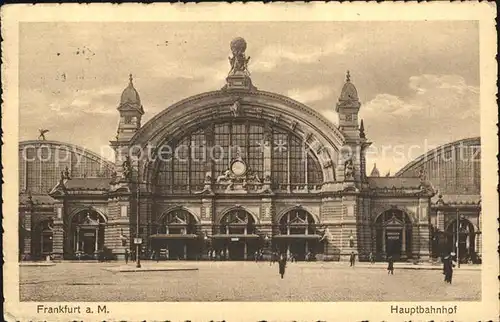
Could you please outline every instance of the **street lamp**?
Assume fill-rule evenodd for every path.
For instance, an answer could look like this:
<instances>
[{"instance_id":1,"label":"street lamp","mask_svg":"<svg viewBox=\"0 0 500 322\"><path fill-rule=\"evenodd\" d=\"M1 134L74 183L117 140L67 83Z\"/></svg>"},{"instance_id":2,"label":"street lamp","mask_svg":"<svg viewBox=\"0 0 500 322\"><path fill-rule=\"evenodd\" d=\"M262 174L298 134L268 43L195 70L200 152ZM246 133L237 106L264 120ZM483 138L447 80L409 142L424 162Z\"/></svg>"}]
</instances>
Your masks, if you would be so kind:
<instances>
[{"instance_id":1,"label":"street lamp","mask_svg":"<svg viewBox=\"0 0 500 322\"><path fill-rule=\"evenodd\" d=\"M136 231L136 237L134 241L136 245L136 268L141 268L140 258L140 254L142 241L139 234L140 224L140 206L139 202L140 198L140 186L138 181L137 186L137 192L136 199L137 197L136 204L137 208L136 215L137 218L136 223L137 224Z\"/></svg>"}]
</instances>

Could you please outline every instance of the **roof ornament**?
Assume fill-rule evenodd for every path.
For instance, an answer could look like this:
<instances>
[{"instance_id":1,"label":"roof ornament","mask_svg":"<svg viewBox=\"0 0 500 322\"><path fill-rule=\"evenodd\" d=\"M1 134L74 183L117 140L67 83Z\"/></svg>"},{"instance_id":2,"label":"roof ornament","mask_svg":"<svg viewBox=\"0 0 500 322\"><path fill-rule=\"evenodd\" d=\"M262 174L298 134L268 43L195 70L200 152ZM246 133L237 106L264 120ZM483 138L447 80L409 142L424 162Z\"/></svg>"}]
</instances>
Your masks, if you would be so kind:
<instances>
[{"instance_id":1,"label":"roof ornament","mask_svg":"<svg viewBox=\"0 0 500 322\"><path fill-rule=\"evenodd\" d=\"M362 118L361 121L359 131L360 138L365 139L366 137L364 126L364 123Z\"/></svg>"},{"instance_id":2,"label":"roof ornament","mask_svg":"<svg viewBox=\"0 0 500 322\"><path fill-rule=\"evenodd\" d=\"M237 37L231 41L230 46L231 51L233 55L232 57L229 57L229 60L231 67L229 75L242 74L248 76L250 75L248 68L248 64L250 57L245 57L245 51L247 47L246 41L242 37Z\"/></svg>"},{"instance_id":3,"label":"roof ornament","mask_svg":"<svg viewBox=\"0 0 500 322\"><path fill-rule=\"evenodd\" d=\"M133 76L131 72L129 75L129 81L132 86L133 80Z\"/></svg>"},{"instance_id":4,"label":"roof ornament","mask_svg":"<svg viewBox=\"0 0 500 322\"><path fill-rule=\"evenodd\" d=\"M350 72L351 71L347 70L346 75L346 82L350 82Z\"/></svg>"},{"instance_id":5,"label":"roof ornament","mask_svg":"<svg viewBox=\"0 0 500 322\"><path fill-rule=\"evenodd\" d=\"M376 163L374 163L374 165L370 175L372 177L380 177L380 173L377 167L376 168Z\"/></svg>"},{"instance_id":6,"label":"roof ornament","mask_svg":"<svg viewBox=\"0 0 500 322\"><path fill-rule=\"evenodd\" d=\"M39 129L39 135L38 140L46 140L45 134L50 131L47 129Z\"/></svg>"}]
</instances>

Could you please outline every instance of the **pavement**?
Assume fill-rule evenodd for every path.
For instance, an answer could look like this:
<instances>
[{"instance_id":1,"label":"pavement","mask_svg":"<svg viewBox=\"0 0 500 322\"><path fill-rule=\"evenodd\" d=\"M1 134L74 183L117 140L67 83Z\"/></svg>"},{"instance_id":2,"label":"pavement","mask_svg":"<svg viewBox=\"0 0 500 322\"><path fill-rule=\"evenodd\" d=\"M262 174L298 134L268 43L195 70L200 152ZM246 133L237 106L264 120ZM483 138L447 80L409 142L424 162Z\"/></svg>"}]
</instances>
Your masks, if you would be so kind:
<instances>
[{"instance_id":1,"label":"pavement","mask_svg":"<svg viewBox=\"0 0 500 322\"><path fill-rule=\"evenodd\" d=\"M34 261L32 262L20 262L19 266L35 267L52 266L57 265L55 264L57 263L48 261L42 262L44 261L36 262L38 261Z\"/></svg>"},{"instance_id":2,"label":"pavement","mask_svg":"<svg viewBox=\"0 0 500 322\"><path fill-rule=\"evenodd\" d=\"M356 267L349 267L349 262L300 262L287 264L286 273L283 280L278 273L278 265L267 262L191 261L140 261L145 269L159 269L143 274L134 271L135 263L131 262L127 265L122 261L109 262L77 263L62 262L46 267L20 266L20 301L59 301L123 302L138 301L159 302L198 301L207 302L238 301L263 302L270 301L289 301L293 302L310 301L324 302L339 301L475 301L481 300L481 269L469 270L469 266L463 265L454 271L453 284L444 283L440 265L416 265L405 263L395 263L394 275L387 275L386 263L356 263ZM169 268L176 268L176 271L163 271ZM404 269L416 266L423 269Z\"/></svg>"},{"instance_id":3,"label":"pavement","mask_svg":"<svg viewBox=\"0 0 500 322\"><path fill-rule=\"evenodd\" d=\"M195 271L199 269L198 267L180 266L167 263L154 263L149 262L145 263L142 263L140 268L136 267L135 263L130 263L126 265L108 267L104 267L101 269L116 273L142 272L165 271Z\"/></svg>"},{"instance_id":4,"label":"pavement","mask_svg":"<svg viewBox=\"0 0 500 322\"><path fill-rule=\"evenodd\" d=\"M189 261L179 260L161 261L141 260L141 268L135 268L135 262L130 262L126 265L108 267L102 268L112 272L135 272L158 271L171 271L196 270L217 263L240 263L244 264L256 262L252 261ZM437 262L431 263L431 262L415 264L411 262L394 262L394 270L404 269L405 270L442 270L442 264ZM313 267L328 269L328 268L349 267L349 262L324 262L320 261L312 262L300 262L287 263L304 267ZM21 262L19 266L52 266L58 263L100 263L96 261L54 261L52 262ZM367 262L356 262L355 267L374 269L387 269L387 262L382 262L369 263ZM456 266L455 270L476 271L481 271L481 265L469 264L461 264L460 267ZM118 261L110 261L109 264L121 264L124 262Z\"/></svg>"}]
</instances>

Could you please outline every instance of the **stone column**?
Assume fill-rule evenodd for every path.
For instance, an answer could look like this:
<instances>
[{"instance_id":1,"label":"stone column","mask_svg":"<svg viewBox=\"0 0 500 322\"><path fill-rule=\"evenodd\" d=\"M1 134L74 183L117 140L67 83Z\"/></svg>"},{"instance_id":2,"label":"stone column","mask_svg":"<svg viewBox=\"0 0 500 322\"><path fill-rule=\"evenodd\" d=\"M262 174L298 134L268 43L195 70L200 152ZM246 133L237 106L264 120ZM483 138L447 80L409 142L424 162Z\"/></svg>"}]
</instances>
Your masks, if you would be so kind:
<instances>
[{"instance_id":1,"label":"stone column","mask_svg":"<svg viewBox=\"0 0 500 322\"><path fill-rule=\"evenodd\" d=\"M95 252L98 252L99 251L98 247L98 243L99 233L98 235L99 229L99 225L96 229L95 238Z\"/></svg>"},{"instance_id":2,"label":"stone column","mask_svg":"<svg viewBox=\"0 0 500 322\"><path fill-rule=\"evenodd\" d=\"M402 256L404 258L406 258L406 226L403 226L402 233L402 248L401 246Z\"/></svg>"},{"instance_id":3,"label":"stone column","mask_svg":"<svg viewBox=\"0 0 500 322\"><path fill-rule=\"evenodd\" d=\"M385 255L387 254L386 247L386 228L387 227L383 226L382 231L382 254Z\"/></svg>"},{"instance_id":4,"label":"stone column","mask_svg":"<svg viewBox=\"0 0 500 322\"><path fill-rule=\"evenodd\" d=\"M76 252L79 252L80 250L80 227L76 227Z\"/></svg>"}]
</instances>

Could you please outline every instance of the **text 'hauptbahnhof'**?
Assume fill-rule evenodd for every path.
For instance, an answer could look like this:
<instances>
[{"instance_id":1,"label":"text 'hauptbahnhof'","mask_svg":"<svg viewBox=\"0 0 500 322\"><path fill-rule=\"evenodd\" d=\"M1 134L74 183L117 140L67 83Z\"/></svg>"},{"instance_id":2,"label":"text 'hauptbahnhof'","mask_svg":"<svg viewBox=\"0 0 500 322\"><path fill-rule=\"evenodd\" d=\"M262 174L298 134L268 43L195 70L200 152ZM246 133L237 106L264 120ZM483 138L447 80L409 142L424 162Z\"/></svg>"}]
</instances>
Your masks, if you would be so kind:
<instances>
[{"instance_id":1,"label":"text 'hauptbahnhof'","mask_svg":"<svg viewBox=\"0 0 500 322\"><path fill-rule=\"evenodd\" d=\"M336 106L339 122L335 125L311 108L288 97L258 89L253 85L247 69L246 42L240 37L231 42L230 72L222 89L189 97L165 109L145 124L140 124L144 109L132 79L122 93L117 110L119 121L116 137L109 143L115 152L115 163L110 162L83 148L67 143L45 140L44 134L37 140L20 142L19 252L21 261L48 257L59 259L109 258L120 259L137 248L142 258L178 259L195 260L207 259L211 253L224 260L251 260L259 253L281 252L300 260L308 259L338 261L346 260L353 252L361 259L385 260L389 255L400 261L429 261L452 251L458 252L462 262L481 262L480 138L472 138L450 143L428 152L410 163L393 176L380 176L375 166L367 176L365 154L371 143L358 114L361 106L356 89L348 73Z\"/></svg>"}]
</instances>

